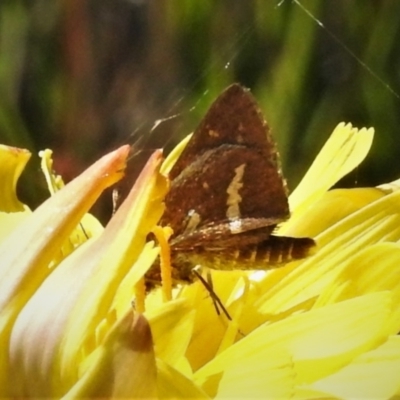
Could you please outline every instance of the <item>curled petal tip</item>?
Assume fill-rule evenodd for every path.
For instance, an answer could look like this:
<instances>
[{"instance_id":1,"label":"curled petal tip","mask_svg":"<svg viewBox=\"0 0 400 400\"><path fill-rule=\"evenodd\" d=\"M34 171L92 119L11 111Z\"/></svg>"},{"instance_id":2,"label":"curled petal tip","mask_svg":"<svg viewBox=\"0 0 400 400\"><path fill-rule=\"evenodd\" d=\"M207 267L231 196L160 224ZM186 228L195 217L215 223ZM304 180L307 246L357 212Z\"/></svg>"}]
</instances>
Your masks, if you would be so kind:
<instances>
[{"instance_id":1,"label":"curled petal tip","mask_svg":"<svg viewBox=\"0 0 400 400\"><path fill-rule=\"evenodd\" d=\"M26 164L30 158L31 154L28 150L2 145L0 145L0 211L9 213L14 212L24 211L25 209L24 205L18 200L16 192L16 184Z\"/></svg>"}]
</instances>

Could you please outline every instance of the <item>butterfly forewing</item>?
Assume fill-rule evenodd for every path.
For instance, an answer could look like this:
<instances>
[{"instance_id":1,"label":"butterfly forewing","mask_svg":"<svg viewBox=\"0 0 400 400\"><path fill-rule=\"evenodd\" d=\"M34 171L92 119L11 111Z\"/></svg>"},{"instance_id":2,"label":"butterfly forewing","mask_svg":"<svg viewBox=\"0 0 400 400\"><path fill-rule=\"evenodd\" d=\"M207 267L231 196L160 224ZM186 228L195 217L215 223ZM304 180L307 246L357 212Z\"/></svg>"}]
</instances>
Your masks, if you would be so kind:
<instances>
[{"instance_id":1,"label":"butterfly forewing","mask_svg":"<svg viewBox=\"0 0 400 400\"><path fill-rule=\"evenodd\" d=\"M214 232L220 238L227 235L235 234L265 226L273 226L289 217L286 186L281 174L277 152L267 124L251 94L240 85L234 84L224 91L213 104L193 135L187 146L170 172L171 188L165 200L166 210L161 223L172 226L176 243L200 242L205 239L210 239L210 233Z\"/></svg>"}]
</instances>

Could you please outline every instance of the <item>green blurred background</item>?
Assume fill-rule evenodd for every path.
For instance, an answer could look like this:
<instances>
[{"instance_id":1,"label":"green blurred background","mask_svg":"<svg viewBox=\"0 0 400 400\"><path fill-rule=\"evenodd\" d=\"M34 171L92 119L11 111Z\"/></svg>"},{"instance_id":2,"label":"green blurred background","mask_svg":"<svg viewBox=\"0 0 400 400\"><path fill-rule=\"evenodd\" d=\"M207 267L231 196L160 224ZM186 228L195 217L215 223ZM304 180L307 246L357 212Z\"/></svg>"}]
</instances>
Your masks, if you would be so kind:
<instances>
[{"instance_id":1,"label":"green blurred background","mask_svg":"<svg viewBox=\"0 0 400 400\"><path fill-rule=\"evenodd\" d=\"M372 151L363 165L341 182L341 186L373 185L400 177L399 95L400 89L400 0L302 0L301 4L322 24L323 28L295 2L262 0L55 0L3 0L0 4L0 142L29 149L34 153L43 148L53 148L56 169L68 181L105 152L123 143L134 144L126 185L130 185L152 149L162 146L168 150L194 128L212 101L223 88L236 81L250 87L260 103L277 141L289 187L294 187L334 128L342 120L359 127L372 126L377 130ZM47 196L36 157L18 187L23 200L34 207ZM102 207L96 211L106 218L111 206L111 196L107 195Z\"/></svg>"}]
</instances>

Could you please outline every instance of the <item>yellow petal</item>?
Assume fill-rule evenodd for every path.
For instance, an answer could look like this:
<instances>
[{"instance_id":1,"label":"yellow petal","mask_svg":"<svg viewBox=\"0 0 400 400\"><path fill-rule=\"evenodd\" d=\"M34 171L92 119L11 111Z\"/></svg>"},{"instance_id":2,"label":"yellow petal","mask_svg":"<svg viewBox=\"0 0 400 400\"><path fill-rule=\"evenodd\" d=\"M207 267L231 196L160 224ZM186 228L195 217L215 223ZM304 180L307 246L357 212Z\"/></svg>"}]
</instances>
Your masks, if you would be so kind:
<instances>
[{"instance_id":1,"label":"yellow petal","mask_svg":"<svg viewBox=\"0 0 400 400\"><path fill-rule=\"evenodd\" d=\"M160 172L166 176L167 176L175 163L186 146L192 135L191 134L185 137L176 147L175 147L164 161L160 170Z\"/></svg>"},{"instance_id":2,"label":"yellow petal","mask_svg":"<svg viewBox=\"0 0 400 400\"><path fill-rule=\"evenodd\" d=\"M99 221L95 217L90 214L85 214L77 227L73 230L71 234L61 247L58 255L53 260L53 265L57 265L60 261L66 257L89 238L99 235L102 232L103 228ZM39 153L41 160L41 168L46 180L50 194L53 195L63 188L65 185L60 175L56 175L52 168L53 164L52 155L52 151L48 149Z\"/></svg>"},{"instance_id":3,"label":"yellow petal","mask_svg":"<svg viewBox=\"0 0 400 400\"><path fill-rule=\"evenodd\" d=\"M388 194L392 193L396 191L400 190L400 179L393 181L388 183L379 185L378 188L378 189L383 191Z\"/></svg>"},{"instance_id":4,"label":"yellow petal","mask_svg":"<svg viewBox=\"0 0 400 400\"><path fill-rule=\"evenodd\" d=\"M121 281L138 258L145 244L147 234L163 212L160 198L165 189L165 182L157 173L161 158L160 152L155 152L147 164L131 192L109 223L100 237L88 241L63 261L42 285L39 291L35 293L19 315L12 333L11 353L16 355L12 367L16 376L20 376L20 380L34 378L37 388L36 395L62 395L76 382L78 369L81 361L93 351L103 338L122 311L117 312L112 308L113 298ZM140 272L131 283L131 297L133 287L145 271ZM43 348L43 331L46 327L46 349ZM124 305L125 312L131 308L131 300ZM42 369L38 370L38 362Z\"/></svg>"},{"instance_id":5,"label":"yellow petal","mask_svg":"<svg viewBox=\"0 0 400 400\"><path fill-rule=\"evenodd\" d=\"M100 347L96 351L96 359L91 361L89 367L77 383L62 399L92 398L158 398L157 393L156 365L150 328L145 318L138 314L133 318L132 311L118 322L109 333Z\"/></svg>"},{"instance_id":6,"label":"yellow petal","mask_svg":"<svg viewBox=\"0 0 400 400\"><path fill-rule=\"evenodd\" d=\"M353 213L384 196L385 192L377 188L357 188L355 189L337 189L329 191L323 194L321 198L314 203L312 207L302 214L297 216L296 223L292 222L283 225L280 234L293 235L299 237L315 237L341 220Z\"/></svg>"},{"instance_id":7,"label":"yellow petal","mask_svg":"<svg viewBox=\"0 0 400 400\"><path fill-rule=\"evenodd\" d=\"M276 352L248 354L241 362L228 367L223 373L217 388L212 378L203 385L212 393L214 389L218 391L215 399L240 398L244 399L253 398L276 399L291 399L295 390L295 374L294 365L290 355L281 348L278 357ZM259 361L262 357L262 362Z\"/></svg>"},{"instance_id":8,"label":"yellow petal","mask_svg":"<svg viewBox=\"0 0 400 400\"><path fill-rule=\"evenodd\" d=\"M2 345L0 355L0 368L3 372L9 370L8 361L8 343L11 327L19 312L41 283L51 271L48 267L49 263L57 252L72 230L79 222L82 216L93 203L104 189L121 178L129 150L127 145L118 150L105 156L54 196L45 202L10 235L0 248L0 257L2 261L0 271L0 336ZM4 372L0 384L0 393L4 393L8 382ZM40 312L40 306L35 312ZM49 303L49 297L45 302Z\"/></svg>"},{"instance_id":9,"label":"yellow petal","mask_svg":"<svg viewBox=\"0 0 400 400\"><path fill-rule=\"evenodd\" d=\"M117 318L121 317L126 311L127 307L132 301L132 296L134 285L147 271L156 259L159 253L159 248L154 246L154 242L150 242L146 243L142 251L133 265L127 272L120 282L114 296L111 308L115 310Z\"/></svg>"},{"instance_id":10,"label":"yellow petal","mask_svg":"<svg viewBox=\"0 0 400 400\"><path fill-rule=\"evenodd\" d=\"M255 305L263 313L277 314L317 297L335 278L346 265L350 257L367 247L380 241L396 241L400 239L400 214L397 209L400 202L400 190L388 195L384 196L345 218L316 237L318 248L316 254L303 261L292 263L284 268L270 271L261 282L257 283L260 294Z\"/></svg>"},{"instance_id":11,"label":"yellow petal","mask_svg":"<svg viewBox=\"0 0 400 400\"><path fill-rule=\"evenodd\" d=\"M16 192L16 187L17 181L20 175L31 155L27 150L20 149L8 146L0 145L0 243L21 223L31 214L31 211L18 200Z\"/></svg>"},{"instance_id":12,"label":"yellow petal","mask_svg":"<svg viewBox=\"0 0 400 400\"><path fill-rule=\"evenodd\" d=\"M161 399L209 399L210 397L199 387L195 383L166 363L159 359L157 361L158 373L158 377L157 381L158 385L158 397Z\"/></svg>"},{"instance_id":13,"label":"yellow petal","mask_svg":"<svg viewBox=\"0 0 400 400\"><path fill-rule=\"evenodd\" d=\"M328 304L341 301L369 293L377 292L386 290L390 291L393 297L393 304L388 333L396 334L400 329L400 310L398 306L400 302L400 245L396 243L379 243L363 250L348 259L346 266L336 278L321 295L313 307L322 307Z\"/></svg>"},{"instance_id":14,"label":"yellow petal","mask_svg":"<svg viewBox=\"0 0 400 400\"><path fill-rule=\"evenodd\" d=\"M163 304L163 306L156 310L146 312L146 316L150 323L152 330L154 341L156 344L156 356L173 367L179 369L191 338L193 328L195 312L187 303L182 300L177 301L173 301ZM188 372L180 370L183 373Z\"/></svg>"},{"instance_id":15,"label":"yellow petal","mask_svg":"<svg viewBox=\"0 0 400 400\"><path fill-rule=\"evenodd\" d=\"M392 398L398 391L400 387L400 336L392 336L382 345L371 351L365 353L357 357L347 366L335 373L308 386L308 388L318 391L321 397L333 396L343 399L368 399L381 400Z\"/></svg>"},{"instance_id":16,"label":"yellow petal","mask_svg":"<svg viewBox=\"0 0 400 400\"><path fill-rule=\"evenodd\" d=\"M118 294L121 289L129 290L132 299L134 286L146 271L141 265L136 264L130 277L132 279L130 288L126 285L120 289L119 285L137 260L145 246L147 235L162 214L163 208L161 201L166 189L165 181L158 173L161 157L161 152L155 152L146 165L129 195L113 217L102 235L82 257L81 262L77 265L84 266L90 272L80 284L81 289L74 300L73 308L68 316L69 320L64 332L66 339L61 350L63 354L63 367L72 377L79 349L81 349L88 337L103 318L110 314L116 318L131 307L131 300L119 310L112 308L116 303L114 299L116 296L128 298L128 294ZM151 265L144 265L147 269ZM71 268L76 268L71 264Z\"/></svg>"},{"instance_id":17,"label":"yellow petal","mask_svg":"<svg viewBox=\"0 0 400 400\"><path fill-rule=\"evenodd\" d=\"M0 145L0 211L9 213L13 212L24 211L25 207L18 199L16 193L16 184L26 164L30 158L31 154L29 151L3 145Z\"/></svg>"},{"instance_id":18,"label":"yellow petal","mask_svg":"<svg viewBox=\"0 0 400 400\"><path fill-rule=\"evenodd\" d=\"M374 132L373 128L359 130L350 124L340 123L336 128L318 155L310 168L298 186L290 196L289 201L292 212L292 216L290 220L281 230L284 235L285 229L289 229L291 224L297 224L297 217L307 212L308 208L318 200L332 185L362 162L369 150L372 143Z\"/></svg>"},{"instance_id":19,"label":"yellow petal","mask_svg":"<svg viewBox=\"0 0 400 400\"><path fill-rule=\"evenodd\" d=\"M215 307L209 293L201 282L197 282L184 288L181 295L184 298L196 309L196 313L192 339L187 352L187 356L194 370L198 369L213 357L218 351L224 336L229 326L225 319L217 314ZM218 271L213 271L212 276L214 289L221 301L225 306L229 306L228 298L231 294L233 288L235 288L242 275L241 271L224 272ZM236 312L228 307L229 312Z\"/></svg>"},{"instance_id":20,"label":"yellow petal","mask_svg":"<svg viewBox=\"0 0 400 400\"><path fill-rule=\"evenodd\" d=\"M29 209L24 210L26 211L9 213L7 212L0 212L0 244L9 236L12 231L28 218L31 213Z\"/></svg>"},{"instance_id":21,"label":"yellow petal","mask_svg":"<svg viewBox=\"0 0 400 400\"><path fill-rule=\"evenodd\" d=\"M298 384L312 381L331 374L350 361L356 356L378 344L384 339L386 333L382 328L389 319L391 299L390 293L385 292L371 294L300 314L291 316L281 321L271 324L262 325L215 358L195 373L196 382L203 385L214 376L221 376L231 369L238 369L242 362L250 357L261 370L268 359L279 360L281 353L285 359L285 354L289 353L295 365L295 379ZM264 374L258 377L265 380L267 374L264 370Z\"/></svg>"}]
</instances>

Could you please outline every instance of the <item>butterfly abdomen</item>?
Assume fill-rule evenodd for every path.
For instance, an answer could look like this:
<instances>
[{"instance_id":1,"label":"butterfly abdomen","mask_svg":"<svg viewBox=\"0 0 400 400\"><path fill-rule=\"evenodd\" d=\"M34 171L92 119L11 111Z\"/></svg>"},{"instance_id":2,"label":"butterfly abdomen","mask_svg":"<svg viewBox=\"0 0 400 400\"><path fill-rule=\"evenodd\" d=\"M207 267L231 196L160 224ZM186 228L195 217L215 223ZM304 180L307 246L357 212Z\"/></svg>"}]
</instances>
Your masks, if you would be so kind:
<instances>
[{"instance_id":1,"label":"butterfly abdomen","mask_svg":"<svg viewBox=\"0 0 400 400\"><path fill-rule=\"evenodd\" d=\"M309 238L298 238L274 236L270 236L270 238L257 244L243 246L219 248L203 247L194 248L186 251L180 251L175 254L172 254L173 258L172 262L178 269L182 267L187 270L189 265L193 268L198 265L218 270L265 270L279 267L284 265L291 261L304 258L311 254L312 250L315 246L315 242Z\"/></svg>"}]
</instances>

